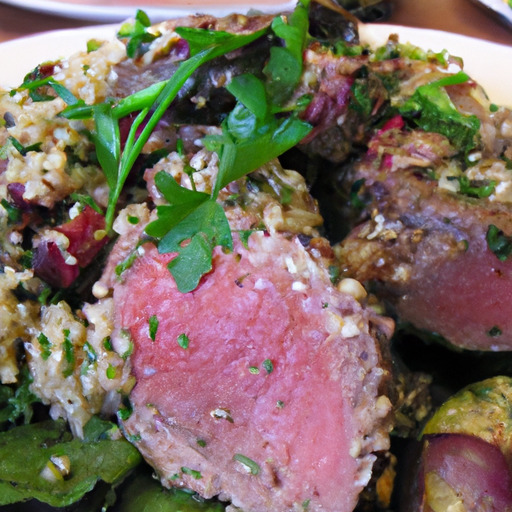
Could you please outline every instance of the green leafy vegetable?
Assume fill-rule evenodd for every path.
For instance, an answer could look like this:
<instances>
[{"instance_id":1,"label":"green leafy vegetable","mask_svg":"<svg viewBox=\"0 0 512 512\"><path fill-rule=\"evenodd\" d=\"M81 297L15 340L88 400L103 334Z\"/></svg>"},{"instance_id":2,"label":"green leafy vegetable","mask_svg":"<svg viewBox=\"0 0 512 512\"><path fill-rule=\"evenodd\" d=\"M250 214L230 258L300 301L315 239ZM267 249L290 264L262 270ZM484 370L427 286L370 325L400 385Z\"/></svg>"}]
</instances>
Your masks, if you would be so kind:
<instances>
[{"instance_id":1,"label":"green leafy vegetable","mask_svg":"<svg viewBox=\"0 0 512 512\"><path fill-rule=\"evenodd\" d=\"M410 98L398 109L402 115L410 119L425 131L436 132L446 136L458 150L466 153L476 146L476 137L479 131L480 125L479 119L473 115L469 116L460 113L454 105L444 87L463 83L469 80L468 74L461 72L451 75L434 82L418 87Z\"/></svg>"},{"instance_id":2,"label":"green leafy vegetable","mask_svg":"<svg viewBox=\"0 0 512 512\"><path fill-rule=\"evenodd\" d=\"M30 390L30 386L33 381L27 366L24 366L20 372L18 379L18 385L15 390L8 386L0 386L0 406L3 406L0 410L0 423L9 422L14 424L19 418L23 417L25 425L31 422L33 412L32 405L40 401Z\"/></svg>"},{"instance_id":3,"label":"green leafy vegetable","mask_svg":"<svg viewBox=\"0 0 512 512\"><path fill-rule=\"evenodd\" d=\"M273 46L270 51L270 58L263 71L268 78L267 89L274 106L281 106L291 95L299 81L302 74L303 60L303 52L307 43L309 21L308 14L309 0L300 0L294 11L289 15L288 20L281 16L276 17L272 24L272 29L276 35L284 41L284 46Z\"/></svg>"},{"instance_id":4,"label":"green leafy vegetable","mask_svg":"<svg viewBox=\"0 0 512 512\"><path fill-rule=\"evenodd\" d=\"M170 490L162 488L158 481L152 477L152 471L139 472L139 474L127 481L122 490L119 501L116 505L117 512L223 512L226 506L216 501L206 500L198 500L196 495L186 491L177 489Z\"/></svg>"},{"instance_id":5,"label":"green leafy vegetable","mask_svg":"<svg viewBox=\"0 0 512 512\"><path fill-rule=\"evenodd\" d=\"M98 479L110 483L118 482L133 468L140 463L141 458L136 448L122 438L115 440L110 439L109 431L117 429L113 424L102 422L99 426L94 420L90 427L85 429L86 440L73 439L71 433L67 430L63 421L48 422L22 426L0 433L0 505L5 505L34 498L56 507L63 507L75 502L94 487ZM66 478L51 480L44 477L44 470L49 463L52 456L69 457L71 471ZM19 456L22 452L25 461L20 465Z\"/></svg>"},{"instance_id":6,"label":"green leafy vegetable","mask_svg":"<svg viewBox=\"0 0 512 512\"><path fill-rule=\"evenodd\" d=\"M512 237L507 235L495 225L491 224L488 228L486 236L486 240L489 248L496 256L500 261L506 261L512 253Z\"/></svg>"}]
</instances>

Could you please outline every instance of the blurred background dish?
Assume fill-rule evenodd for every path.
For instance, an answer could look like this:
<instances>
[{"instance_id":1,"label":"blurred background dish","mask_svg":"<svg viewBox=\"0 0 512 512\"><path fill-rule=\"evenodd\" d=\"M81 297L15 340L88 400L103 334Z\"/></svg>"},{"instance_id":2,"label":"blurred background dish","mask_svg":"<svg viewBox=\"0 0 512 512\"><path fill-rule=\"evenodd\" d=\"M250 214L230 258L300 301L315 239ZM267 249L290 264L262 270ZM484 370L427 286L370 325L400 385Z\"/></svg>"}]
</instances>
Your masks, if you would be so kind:
<instances>
[{"instance_id":1,"label":"blurred background dish","mask_svg":"<svg viewBox=\"0 0 512 512\"><path fill-rule=\"evenodd\" d=\"M474 4L484 8L489 12L511 28L512 28L512 2L509 0L471 0Z\"/></svg>"},{"instance_id":2,"label":"blurred background dish","mask_svg":"<svg viewBox=\"0 0 512 512\"><path fill-rule=\"evenodd\" d=\"M1 0L1 3L46 14L53 14L66 17L91 21L112 22L118 22L131 17L137 8L143 9L154 22L195 13L207 13L217 16L224 16L233 12L245 13L252 10L271 13L281 12L293 9L296 4L295 0L200 0ZM337 0L338 4L352 12L361 19L365 21L380 21L386 19L391 11L391 0Z\"/></svg>"}]
</instances>

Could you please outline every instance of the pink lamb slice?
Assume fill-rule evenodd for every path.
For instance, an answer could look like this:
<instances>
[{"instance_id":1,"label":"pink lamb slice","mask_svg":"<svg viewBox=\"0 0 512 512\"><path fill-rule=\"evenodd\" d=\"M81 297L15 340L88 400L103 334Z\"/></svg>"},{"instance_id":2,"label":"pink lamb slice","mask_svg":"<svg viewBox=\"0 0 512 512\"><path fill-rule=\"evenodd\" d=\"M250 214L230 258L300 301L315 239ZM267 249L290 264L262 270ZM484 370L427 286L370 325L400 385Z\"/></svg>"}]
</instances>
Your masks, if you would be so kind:
<instances>
[{"instance_id":1,"label":"pink lamb slice","mask_svg":"<svg viewBox=\"0 0 512 512\"><path fill-rule=\"evenodd\" d=\"M180 294L166 265L173 257L159 254L153 246L145 245L145 252L123 276L124 280L115 286L117 337L130 335L135 348L131 360L136 383L130 397L134 411L123 427L146 459L155 468L164 485L189 487L205 498L216 496L246 511L353 511L360 493L369 480L375 451L388 449L389 401L382 393L388 374L382 364L376 316L331 285L327 270L313 259L297 238L257 233L250 236L248 249L237 241L233 252L214 251L213 269L193 292Z\"/></svg>"}]
</instances>

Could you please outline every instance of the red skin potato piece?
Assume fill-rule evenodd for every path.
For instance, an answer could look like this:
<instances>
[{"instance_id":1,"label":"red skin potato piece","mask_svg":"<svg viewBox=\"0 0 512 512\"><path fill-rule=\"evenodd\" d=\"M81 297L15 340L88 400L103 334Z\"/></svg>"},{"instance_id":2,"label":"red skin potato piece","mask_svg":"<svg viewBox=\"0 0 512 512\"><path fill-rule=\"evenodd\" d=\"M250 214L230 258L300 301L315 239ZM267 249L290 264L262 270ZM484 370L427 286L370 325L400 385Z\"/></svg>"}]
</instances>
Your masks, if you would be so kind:
<instances>
[{"instance_id":1,"label":"red skin potato piece","mask_svg":"<svg viewBox=\"0 0 512 512\"><path fill-rule=\"evenodd\" d=\"M123 275L124 282L115 286L116 324L129 331L135 348L131 360L137 383L130 397L135 410L125 424L126 432L139 440L136 444L144 456L158 471L165 485L186 485L206 497L217 495L248 511L277 511L300 510L309 499L309 510L351 512L370 474L373 447L364 447L359 459L356 445L367 442L384 450L387 445L388 417L375 403L385 378L376 341L368 330L372 315L351 298L331 287L326 271L305 277L288 272L283 254L299 261L307 253L296 239L256 234L251 236L249 251L238 242L232 255L215 250L213 269L193 292L184 295L178 292L166 265L170 258L151 248ZM361 332L345 339L335 325L340 314L355 316ZM255 475L233 457L239 453L258 463L260 473ZM149 336L148 319L154 315L160 320L155 342ZM186 350L176 340L183 332L191 340ZM201 479L183 473L183 466L200 472ZM306 282L305 290L292 290L293 282ZM268 359L274 368L269 374L262 364ZM258 375L250 372L251 367L260 369Z\"/></svg>"},{"instance_id":2,"label":"red skin potato piece","mask_svg":"<svg viewBox=\"0 0 512 512\"><path fill-rule=\"evenodd\" d=\"M444 434L426 437L419 474L417 503L410 511L432 512L437 509L433 501L447 495L442 486L447 485L453 493L452 499L460 500L467 511L508 512L512 511L512 477L504 456L499 448L475 436L459 434Z\"/></svg>"},{"instance_id":3,"label":"red skin potato piece","mask_svg":"<svg viewBox=\"0 0 512 512\"><path fill-rule=\"evenodd\" d=\"M83 211L73 219L66 223L56 227L54 229L66 235L69 240L68 252L76 258L80 267L85 267L91 263L94 258L101 249L108 241L108 237L106 236L98 240L95 239L95 232L101 230L105 230L105 219L103 215L93 210L90 206L86 205Z\"/></svg>"}]
</instances>

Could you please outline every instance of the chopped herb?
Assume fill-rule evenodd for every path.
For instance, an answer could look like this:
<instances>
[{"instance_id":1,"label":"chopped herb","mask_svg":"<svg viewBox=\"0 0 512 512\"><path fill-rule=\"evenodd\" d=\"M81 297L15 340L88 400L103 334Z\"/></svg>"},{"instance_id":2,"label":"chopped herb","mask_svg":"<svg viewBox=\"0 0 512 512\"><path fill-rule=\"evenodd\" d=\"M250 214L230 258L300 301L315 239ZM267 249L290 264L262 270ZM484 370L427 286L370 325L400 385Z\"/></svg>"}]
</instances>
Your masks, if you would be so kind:
<instances>
[{"instance_id":1,"label":"chopped herb","mask_svg":"<svg viewBox=\"0 0 512 512\"><path fill-rule=\"evenodd\" d=\"M33 251L29 250L25 250L20 258L19 262L24 268L28 269L32 268L33 256Z\"/></svg>"},{"instance_id":2,"label":"chopped herb","mask_svg":"<svg viewBox=\"0 0 512 512\"><path fill-rule=\"evenodd\" d=\"M123 360L125 360L130 356L131 356L133 352L134 346L133 342L130 340L128 344L128 348L126 350L121 356Z\"/></svg>"},{"instance_id":3,"label":"chopped herb","mask_svg":"<svg viewBox=\"0 0 512 512\"><path fill-rule=\"evenodd\" d=\"M266 372L269 374L274 370L274 367L272 361L269 359L265 359L262 365Z\"/></svg>"},{"instance_id":4,"label":"chopped herb","mask_svg":"<svg viewBox=\"0 0 512 512\"><path fill-rule=\"evenodd\" d=\"M234 455L233 460L234 460L241 463L247 470L249 472L253 475L257 475L260 473L261 469L259 465L254 461L248 457L242 454L238 453Z\"/></svg>"},{"instance_id":5,"label":"chopped herb","mask_svg":"<svg viewBox=\"0 0 512 512\"><path fill-rule=\"evenodd\" d=\"M5 198L1 198L1 203L2 207L7 211L7 217L9 224L16 224L21 220L22 216L22 211L10 203Z\"/></svg>"},{"instance_id":6,"label":"chopped herb","mask_svg":"<svg viewBox=\"0 0 512 512\"><path fill-rule=\"evenodd\" d=\"M70 195L70 198L74 201L78 202L83 205L87 205L89 206L95 211L100 214L104 214L102 210L99 206L94 200L91 196L74 192Z\"/></svg>"},{"instance_id":7,"label":"chopped herb","mask_svg":"<svg viewBox=\"0 0 512 512\"><path fill-rule=\"evenodd\" d=\"M27 146L23 146L17 139L9 135L8 139L12 144L15 149L23 156L25 156L30 152L32 151L37 152L42 152L41 147L42 143L40 142Z\"/></svg>"},{"instance_id":8,"label":"chopped herb","mask_svg":"<svg viewBox=\"0 0 512 512\"><path fill-rule=\"evenodd\" d=\"M127 218L128 222L133 225L137 225L140 221L140 219L139 218L135 216L130 216L130 214Z\"/></svg>"},{"instance_id":9,"label":"chopped herb","mask_svg":"<svg viewBox=\"0 0 512 512\"><path fill-rule=\"evenodd\" d=\"M124 406L119 409L117 414L119 418L123 421L125 421L129 419L133 411L131 408Z\"/></svg>"},{"instance_id":10,"label":"chopped herb","mask_svg":"<svg viewBox=\"0 0 512 512\"><path fill-rule=\"evenodd\" d=\"M493 337L497 337L502 335L502 331L498 326L494 326L486 333L490 336Z\"/></svg>"},{"instance_id":11,"label":"chopped herb","mask_svg":"<svg viewBox=\"0 0 512 512\"><path fill-rule=\"evenodd\" d=\"M189 339L188 337L184 332L177 337L177 342L180 347L184 349L188 349L190 340Z\"/></svg>"},{"instance_id":12,"label":"chopped herb","mask_svg":"<svg viewBox=\"0 0 512 512\"><path fill-rule=\"evenodd\" d=\"M86 45L87 53L98 50L102 45L103 44L102 41L100 41L95 39L91 39L87 41L87 47Z\"/></svg>"},{"instance_id":13,"label":"chopped herb","mask_svg":"<svg viewBox=\"0 0 512 512\"><path fill-rule=\"evenodd\" d=\"M330 305L326 302L325 301L322 305L322 309L327 309L329 306Z\"/></svg>"},{"instance_id":14,"label":"chopped herb","mask_svg":"<svg viewBox=\"0 0 512 512\"><path fill-rule=\"evenodd\" d=\"M113 349L111 342L111 340L110 336L108 336L104 338L103 343L104 348L109 351L112 351Z\"/></svg>"},{"instance_id":15,"label":"chopped herb","mask_svg":"<svg viewBox=\"0 0 512 512\"><path fill-rule=\"evenodd\" d=\"M490 112L494 112L493 113L498 111L499 109L499 108L496 104L492 103L493 104L490 104L489 108Z\"/></svg>"},{"instance_id":16,"label":"chopped herb","mask_svg":"<svg viewBox=\"0 0 512 512\"><path fill-rule=\"evenodd\" d=\"M141 441L142 437L141 437L140 433L136 433L138 434L128 435L125 437L132 443L136 443L140 441Z\"/></svg>"},{"instance_id":17,"label":"chopped herb","mask_svg":"<svg viewBox=\"0 0 512 512\"><path fill-rule=\"evenodd\" d=\"M201 447L205 447L207 443L206 442L205 440L201 439L197 439L197 444Z\"/></svg>"},{"instance_id":18,"label":"chopped herb","mask_svg":"<svg viewBox=\"0 0 512 512\"><path fill-rule=\"evenodd\" d=\"M496 185L496 181L490 181L490 182L480 186L475 186L467 176L464 175L460 176L454 176L448 177L448 180L457 180L459 183L460 193L473 197L482 198L487 198L494 192Z\"/></svg>"},{"instance_id":19,"label":"chopped herb","mask_svg":"<svg viewBox=\"0 0 512 512\"><path fill-rule=\"evenodd\" d=\"M155 341L158 328L159 324L159 321L156 315L152 315L149 319L148 321L149 327L149 334L152 341Z\"/></svg>"},{"instance_id":20,"label":"chopped herb","mask_svg":"<svg viewBox=\"0 0 512 512\"><path fill-rule=\"evenodd\" d=\"M42 349L41 356L43 360L47 360L51 355L51 348L52 344L45 334L41 332L38 336L38 341Z\"/></svg>"},{"instance_id":21,"label":"chopped herb","mask_svg":"<svg viewBox=\"0 0 512 512\"><path fill-rule=\"evenodd\" d=\"M335 265L330 265L328 268L330 279L333 284L335 284L339 281L341 273L339 267Z\"/></svg>"},{"instance_id":22,"label":"chopped herb","mask_svg":"<svg viewBox=\"0 0 512 512\"><path fill-rule=\"evenodd\" d=\"M193 477L194 479L198 480L202 478L202 476L200 472L196 470L191 469L187 467L181 467L181 470L183 474L189 475Z\"/></svg>"},{"instance_id":23,"label":"chopped herb","mask_svg":"<svg viewBox=\"0 0 512 512\"><path fill-rule=\"evenodd\" d=\"M116 378L117 371L116 367L111 364L109 364L108 369L107 367L106 374L107 378L111 380Z\"/></svg>"},{"instance_id":24,"label":"chopped herb","mask_svg":"<svg viewBox=\"0 0 512 512\"><path fill-rule=\"evenodd\" d=\"M51 293L51 288L47 286L45 286L41 292L38 297L38 302L42 305L46 305L49 297Z\"/></svg>"},{"instance_id":25,"label":"chopped herb","mask_svg":"<svg viewBox=\"0 0 512 512\"><path fill-rule=\"evenodd\" d=\"M284 404L285 405L283 401L282 400L278 400L276 404L276 407L280 409L284 408Z\"/></svg>"},{"instance_id":26,"label":"chopped herb","mask_svg":"<svg viewBox=\"0 0 512 512\"><path fill-rule=\"evenodd\" d=\"M486 240L489 248L496 256L500 261L506 261L508 257L512 254L512 237L507 235L501 230L497 226L490 224L486 236Z\"/></svg>"},{"instance_id":27,"label":"chopped herb","mask_svg":"<svg viewBox=\"0 0 512 512\"><path fill-rule=\"evenodd\" d=\"M254 366L250 366L249 368L249 372L252 374L256 375L260 373L260 372L259 368Z\"/></svg>"},{"instance_id":28,"label":"chopped herb","mask_svg":"<svg viewBox=\"0 0 512 512\"><path fill-rule=\"evenodd\" d=\"M353 100L350 104L350 107L360 113L366 116L369 116L371 112L373 107L373 103L371 98L369 94L368 83L367 79L356 79L352 85L351 89Z\"/></svg>"},{"instance_id":29,"label":"chopped herb","mask_svg":"<svg viewBox=\"0 0 512 512\"><path fill-rule=\"evenodd\" d=\"M280 201L282 205L288 205L291 203L293 196L293 190L287 187L283 187L280 192Z\"/></svg>"},{"instance_id":30,"label":"chopped herb","mask_svg":"<svg viewBox=\"0 0 512 512\"><path fill-rule=\"evenodd\" d=\"M506 169L508 170L512 170L512 159L508 158L504 155L502 155L501 158L506 164Z\"/></svg>"},{"instance_id":31,"label":"chopped herb","mask_svg":"<svg viewBox=\"0 0 512 512\"><path fill-rule=\"evenodd\" d=\"M74 347L72 342L70 338L70 329L64 329L63 332L64 338L63 347L64 351L65 359L67 363L66 367L63 371L63 376L68 377L72 375L74 369L75 361Z\"/></svg>"},{"instance_id":32,"label":"chopped herb","mask_svg":"<svg viewBox=\"0 0 512 512\"><path fill-rule=\"evenodd\" d=\"M245 248L247 249L249 248L248 244L249 238L253 233L257 231L258 230L239 230L238 233L239 238Z\"/></svg>"},{"instance_id":33,"label":"chopped herb","mask_svg":"<svg viewBox=\"0 0 512 512\"><path fill-rule=\"evenodd\" d=\"M302 506L303 510L306 511L309 509L310 503L311 500L309 499L303 501Z\"/></svg>"},{"instance_id":34,"label":"chopped herb","mask_svg":"<svg viewBox=\"0 0 512 512\"><path fill-rule=\"evenodd\" d=\"M183 158L185 154L185 150L183 141L181 138L177 140L176 145L176 151L181 158Z\"/></svg>"},{"instance_id":35,"label":"chopped herb","mask_svg":"<svg viewBox=\"0 0 512 512\"><path fill-rule=\"evenodd\" d=\"M128 270L133 264L136 259L139 255L138 250L134 249L128 256L124 261L117 265L116 265L115 269L115 273L117 277L120 277L124 271Z\"/></svg>"}]
</instances>

